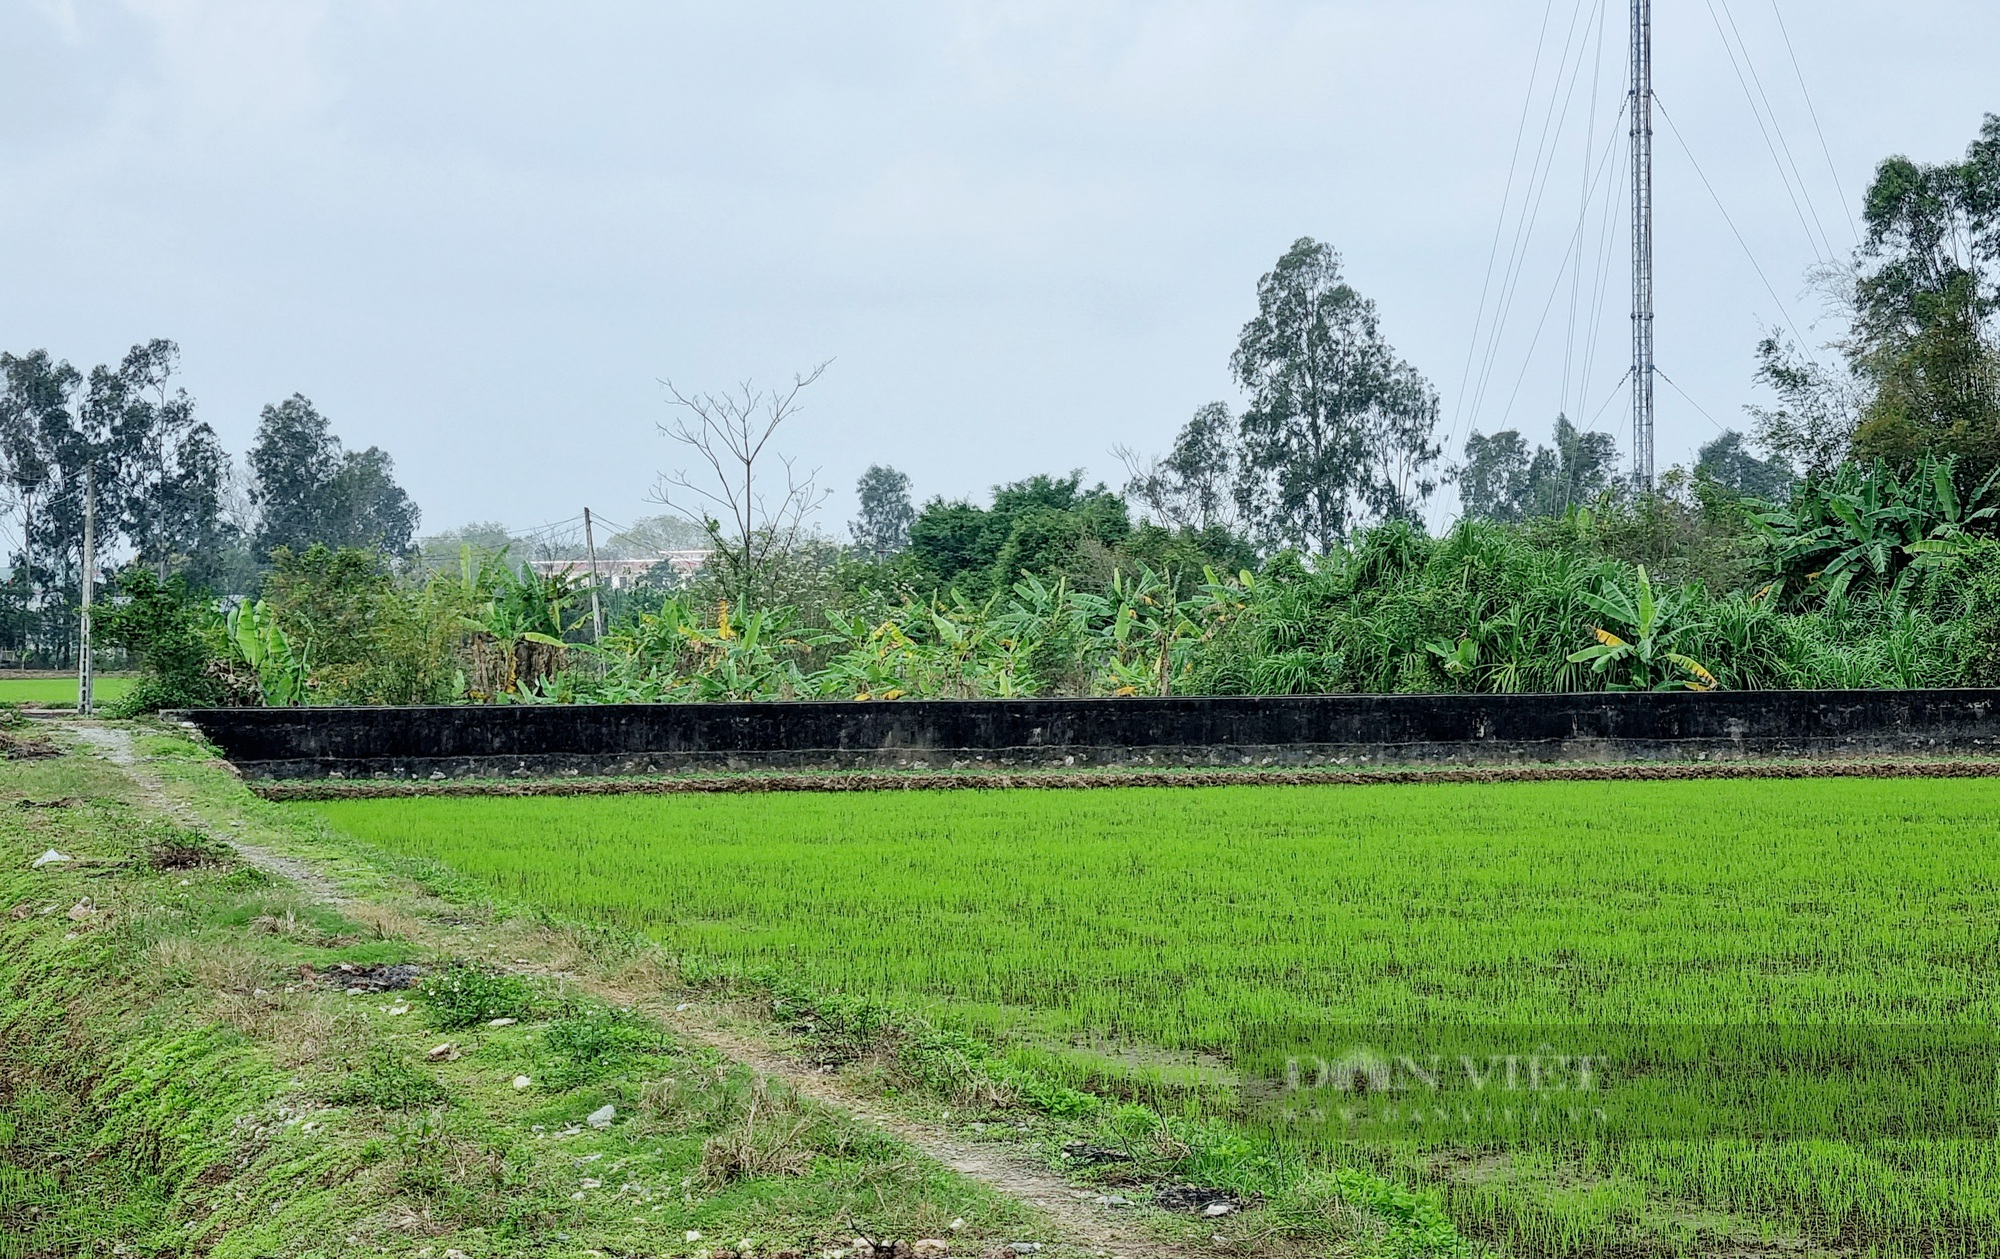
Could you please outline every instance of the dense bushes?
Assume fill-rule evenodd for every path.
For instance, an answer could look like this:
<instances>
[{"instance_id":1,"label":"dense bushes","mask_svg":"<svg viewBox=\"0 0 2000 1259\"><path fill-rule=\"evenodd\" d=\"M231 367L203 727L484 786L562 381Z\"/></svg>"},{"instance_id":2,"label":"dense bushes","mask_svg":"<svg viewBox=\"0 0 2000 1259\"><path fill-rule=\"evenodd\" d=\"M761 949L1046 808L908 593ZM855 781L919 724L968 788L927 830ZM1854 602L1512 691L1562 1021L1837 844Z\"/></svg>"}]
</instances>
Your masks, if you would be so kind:
<instances>
[{"instance_id":1,"label":"dense bushes","mask_svg":"<svg viewBox=\"0 0 2000 1259\"><path fill-rule=\"evenodd\" d=\"M150 567L135 566L121 576L118 588L121 599L98 621L97 632L105 642L125 648L137 658L142 672L141 682L118 703L120 713L152 711L162 708L209 706L224 703L228 696L222 670L216 667L222 654L221 617L203 600L193 596L181 576L161 579Z\"/></svg>"},{"instance_id":2,"label":"dense bushes","mask_svg":"<svg viewBox=\"0 0 2000 1259\"><path fill-rule=\"evenodd\" d=\"M2000 548L1981 492L1957 495L1948 465L1923 463L1902 479L1877 466L1802 485L1784 510L1742 499L1709 480L1673 479L1662 494L1510 524L1466 520L1438 538L1405 521L1379 526L1323 558L1283 553L1229 570L1189 562L1228 552L1229 538L1124 524L1123 512L1067 480L1024 483L1006 515L975 520L949 505L925 514L958 519L960 551L938 540L886 563L809 550L791 556L776 592L799 596L746 610L708 578L623 608L598 643L588 628L588 590L574 577L547 577L467 554L457 571L400 576L372 554L313 550L278 554L262 600L221 617L177 583L134 571L106 633L138 650L149 673L138 706L241 701L244 690L267 703L574 702L983 696L1903 687L2000 684ZM960 581L926 581L915 566L949 564ZM1043 573L1012 567L1030 552L1049 560Z\"/></svg>"}]
</instances>

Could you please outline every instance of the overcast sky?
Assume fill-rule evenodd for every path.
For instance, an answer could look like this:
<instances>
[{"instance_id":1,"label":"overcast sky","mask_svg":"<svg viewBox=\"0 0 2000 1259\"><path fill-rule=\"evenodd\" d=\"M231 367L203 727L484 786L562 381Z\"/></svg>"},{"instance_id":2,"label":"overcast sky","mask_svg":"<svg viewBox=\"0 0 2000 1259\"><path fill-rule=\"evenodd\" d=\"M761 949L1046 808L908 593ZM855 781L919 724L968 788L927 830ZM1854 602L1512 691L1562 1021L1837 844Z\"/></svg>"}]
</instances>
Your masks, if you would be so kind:
<instances>
[{"instance_id":1,"label":"overcast sky","mask_svg":"<svg viewBox=\"0 0 2000 1259\"><path fill-rule=\"evenodd\" d=\"M654 426L667 415L658 378L711 390L835 360L785 444L838 491L821 524L842 532L859 471L878 460L908 471L919 495L979 495L996 482L1073 466L1116 481L1115 445L1158 449L1201 402L1237 399L1226 364L1262 273L1300 235L1333 243L1398 349L1438 385L1454 455L1471 425L1544 435L1559 408L1624 438L1629 299L1622 220L1626 5L1583 0L1349 2L720 4L160 0L0 0L0 349L45 348L84 367L155 335L177 339L199 411L240 455L263 404L304 392L351 446L384 445L433 530L483 518L525 527L591 507L619 522L653 512L647 492L678 457ZM1853 247L1853 205L1883 155L1955 159L1999 100L2000 7L1989 0L1781 0L1783 29L1770 0L1661 0L1656 6L1657 92L1724 213L1664 122L1658 140L1659 360L1676 386L1660 388L1662 467L1742 418L1760 325L1813 315L1801 278L1817 253ZM1498 345L1488 352L1524 200L1535 209Z\"/></svg>"}]
</instances>

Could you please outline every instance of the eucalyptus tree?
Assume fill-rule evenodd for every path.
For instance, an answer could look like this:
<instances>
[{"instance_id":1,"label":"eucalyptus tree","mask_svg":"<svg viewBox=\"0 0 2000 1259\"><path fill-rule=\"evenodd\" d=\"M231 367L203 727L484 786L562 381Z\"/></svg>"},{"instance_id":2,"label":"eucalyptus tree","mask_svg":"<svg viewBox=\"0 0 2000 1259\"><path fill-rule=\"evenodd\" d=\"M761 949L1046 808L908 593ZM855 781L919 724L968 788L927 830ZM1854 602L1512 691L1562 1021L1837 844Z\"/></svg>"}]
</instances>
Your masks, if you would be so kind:
<instances>
[{"instance_id":1,"label":"eucalyptus tree","mask_svg":"<svg viewBox=\"0 0 2000 1259\"><path fill-rule=\"evenodd\" d=\"M1506 523L1542 516L1560 516L1570 507L1588 504L1615 490L1618 450L1611 434L1577 429L1565 416L1559 415L1554 423L1553 445L1539 445L1531 452L1518 430L1503 430L1488 436L1473 430L1465 445L1465 462L1452 469L1451 475L1459 486L1463 516Z\"/></svg>"},{"instance_id":2,"label":"eucalyptus tree","mask_svg":"<svg viewBox=\"0 0 2000 1259\"><path fill-rule=\"evenodd\" d=\"M1849 358L1873 390L1855 435L1858 451L1907 465L1926 451L1959 458L1961 475L1976 483L2000 465L2000 352L1988 327L2000 304L2000 115L1988 115L1962 161L1923 165L1900 155L1881 162L1864 201L1865 240L1859 251Z\"/></svg>"},{"instance_id":3,"label":"eucalyptus tree","mask_svg":"<svg viewBox=\"0 0 2000 1259\"><path fill-rule=\"evenodd\" d=\"M221 506L229 461L211 427L195 418L192 399L172 381L180 365L178 348L171 340L157 339L132 347L116 365L97 365L86 374L40 349L24 355L0 354L0 451L6 488L23 517L23 567L29 596L52 583L66 603L80 583L85 513L92 495L101 555L129 544L139 560L163 574L227 544L229 531ZM70 637L65 627L53 635L66 644Z\"/></svg>"},{"instance_id":4,"label":"eucalyptus tree","mask_svg":"<svg viewBox=\"0 0 2000 1259\"><path fill-rule=\"evenodd\" d=\"M1166 457L1146 457L1124 446L1113 451L1128 468L1125 496L1140 505L1154 522L1175 529L1206 530L1217 527L1232 530L1238 525L1237 490L1242 470L1241 448L1236 424L1226 403L1218 401L1201 405L1178 433Z\"/></svg>"},{"instance_id":5,"label":"eucalyptus tree","mask_svg":"<svg viewBox=\"0 0 2000 1259\"><path fill-rule=\"evenodd\" d=\"M910 498L910 477L887 465L870 465L857 482L858 517L849 524L856 549L876 560L887 559L907 549L916 513Z\"/></svg>"},{"instance_id":6,"label":"eucalyptus tree","mask_svg":"<svg viewBox=\"0 0 2000 1259\"><path fill-rule=\"evenodd\" d=\"M378 447L347 452L326 419L306 397L296 393L280 403L264 406L248 461L251 478L250 498L257 514L254 543L260 561L281 546L297 553L318 542L336 550L345 547L401 555L410 551L420 516L417 506L394 480L391 456Z\"/></svg>"},{"instance_id":7,"label":"eucalyptus tree","mask_svg":"<svg viewBox=\"0 0 2000 1259\"><path fill-rule=\"evenodd\" d=\"M1243 473L1236 496L1243 512L1269 545L1288 545L1328 554L1364 519L1410 519L1437 484L1429 472L1441 452L1433 437L1438 419L1437 394L1416 369L1399 358L1381 333L1376 306L1345 281L1336 250L1310 238L1300 238L1258 282L1258 314L1243 327L1230 369L1250 400L1240 420Z\"/></svg>"}]
</instances>

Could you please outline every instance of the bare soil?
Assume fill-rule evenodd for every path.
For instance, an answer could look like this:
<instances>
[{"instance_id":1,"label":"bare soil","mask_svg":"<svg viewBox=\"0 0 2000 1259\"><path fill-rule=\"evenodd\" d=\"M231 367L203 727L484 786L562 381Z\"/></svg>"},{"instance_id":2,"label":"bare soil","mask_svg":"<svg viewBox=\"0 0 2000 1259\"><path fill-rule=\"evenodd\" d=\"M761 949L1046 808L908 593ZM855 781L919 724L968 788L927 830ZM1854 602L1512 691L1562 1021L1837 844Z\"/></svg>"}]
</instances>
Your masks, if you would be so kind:
<instances>
[{"instance_id":1,"label":"bare soil","mask_svg":"<svg viewBox=\"0 0 2000 1259\"><path fill-rule=\"evenodd\" d=\"M1527 765L1361 770L1157 770L1103 769L1020 772L965 770L919 770L882 772L752 773L661 778L598 778L527 780L468 779L433 781L263 781L247 784L260 797L275 801L441 797L497 797L1020 789L1089 789L1147 787L1281 786L1608 781L1673 781L1738 779L1971 778L2000 777L2000 760L1879 758L1846 760Z\"/></svg>"}]
</instances>

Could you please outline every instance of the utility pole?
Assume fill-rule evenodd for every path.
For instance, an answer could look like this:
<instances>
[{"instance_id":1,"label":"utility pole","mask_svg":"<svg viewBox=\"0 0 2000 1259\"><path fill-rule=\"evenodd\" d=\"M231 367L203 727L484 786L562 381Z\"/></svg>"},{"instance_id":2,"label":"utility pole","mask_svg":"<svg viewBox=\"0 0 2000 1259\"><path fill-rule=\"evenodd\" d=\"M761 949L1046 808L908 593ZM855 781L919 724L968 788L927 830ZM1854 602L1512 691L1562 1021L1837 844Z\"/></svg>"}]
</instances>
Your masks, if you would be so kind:
<instances>
[{"instance_id":1,"label":"utility pole","mask_svg":"<svg viewBox=\"0 0 2000 1259\"><path fill-rule=\"evenodd\" d=\"M34 605L35 583L32 558L33 520L33 489L24 490L25 518L23 540L23 555L26 579L23 591L23 623L21 666L24 673L27 669L34 629Z\"/></svg>"},{"instance_id":2,"label":"utility pole","mask_svg":"<svg viewBox=\"0 0 2000 1259\"><path fill-rule=\"evenodd\" d=\"M1633 0L1631 10L1632 34L1632 276L1633 366L1632 370L1633 476L1635 488L1645 492L1653 487L1655 462L1654 405L1654 291L1652 129L1652 49L1651 0Z\"/></svg>"},{"instance_id":3,"label":"utility pole","mask_svg":"<svg viewBox=\"0 0 2000 1259\"><path fill-rule=\"evenodd\" d=\"M593 518L590 510L587 506L584 510L584 519L587 550L591 579L591 596L593 639L594 646L601 641L602 627L602 613L598 585L598 564L594 541Z\"/></svg>"},{"instance_id":4,"label":"utility pole","mask_svg":"<svg viewBox=\"0 0 2000 1259\"><path fill-rule=\"evenodd\" d=\"M78 712L89 717L93 708L93 664L91 643L95 553L94 520L96 500L93 468L86 467L85 511L82 556Z\"/></svg>"}]
</instances>

